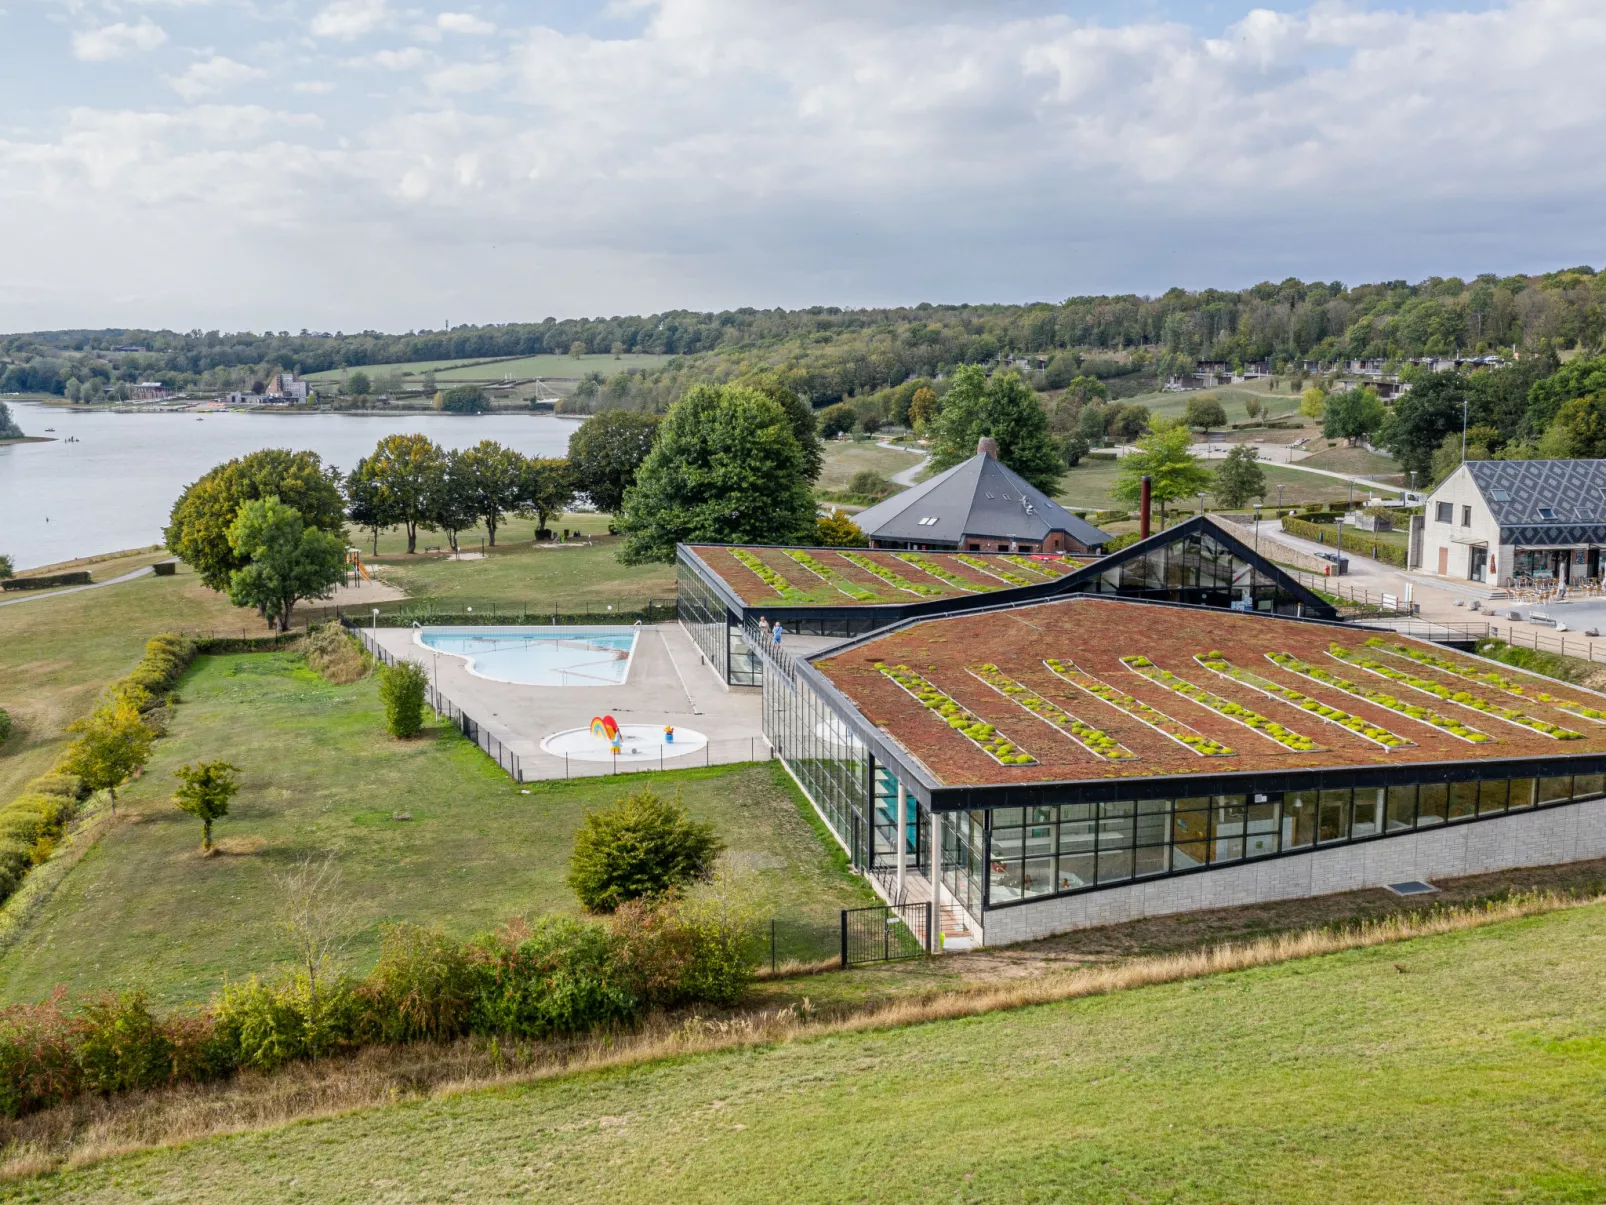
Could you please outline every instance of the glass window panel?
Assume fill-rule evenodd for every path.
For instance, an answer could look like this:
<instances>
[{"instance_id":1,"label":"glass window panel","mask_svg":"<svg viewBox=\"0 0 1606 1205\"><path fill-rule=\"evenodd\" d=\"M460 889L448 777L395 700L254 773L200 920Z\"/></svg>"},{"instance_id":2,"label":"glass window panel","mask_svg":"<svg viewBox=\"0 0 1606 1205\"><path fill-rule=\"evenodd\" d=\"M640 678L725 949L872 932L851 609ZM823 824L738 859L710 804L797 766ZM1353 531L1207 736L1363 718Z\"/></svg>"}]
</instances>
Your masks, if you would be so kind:
<instances>
[{"instance_id":1,"label":"glass window panel","mask_svg":"<svg viewBox=\"0 0 1606 1205\"><path fill-rule=\"evenodd\" d=\"M1472 816L1476 813L1478 783L1474 781L1448 784L1449 805L1448 810L1448 817L1451 821Z\"/></svg>"},{"instance_id":2,"label":"glass window panel","mask_svg":"<svg viewBox=\"0 0 1606 1205\"><path fill-rule=\"evenodd\" d=\"M1023 897L1028 898L1047 894L1055 890L1054 873L1054 860L1051 856L1044 858L1028 858L1024 864L1023 883Z\"/></svg>"},{"instance_id":3,"label":"glass window panel","mask_svg":"<svg viewBox=\"0 0 1606 1205\"><path fill-rule=\"evenodd\" d=\"M1130 849L1110 852L1101 852L1098 856L1098 880L1100 884L1131 879L1133 872L1133 853Z\"/></svg>"},{"instance_id":4,"label":"glass window panel","mask_svg":"<svg viewBox=\"0 0 1606 1205\"><path fill-rule=\"evenodd\" d=\"M1095 856L1090 853L1075 855L1061 855L1059 859L1058 882L1058 889L1064 891L1093 885L1096 878L1096 869Z\"/></svg>"},{"instance_id":5,"label":"glass window panel","mask_svg":"<svg viewBox=\"0 0 1606 1205\"><path fill-rule=\"evenodd\" d=\"M1024 830L1024 854L1027 859L1038 857L1052 857L1055 852L1056 840L1055 825L1042 825Z\"/></svg>"},{"instance_id":6,"label":"glass window panel","mask_svg":"<svg viewBox=\"0 0 1606 1205\"><path fill-rule=\"evenodd\" d=\"M1509 784L1505 779L1498 780L1485 780L1480 784L1479 795L1478 814L1483 815L1503 812L1507 809L1509 801Z\"/></svg>"},{"instance_id":7,"label":"glass window panel","mask_svg":"<svg viewBox=\"0 0 1606 1205\"><path fill-rule=\"evenodd\" d=\"M1371 836L1382 831L1383 816L1386 794L1384 788L1358 788L1354 791L1353 814L1351 835L1356 838Z\"/></svg>"},{"instance_id":8,"label":"glass window panel","mask_svg":"<svg viewBox=\"0 0 1606 1205\"><path fill-rule=\"evenodd\" d=\"M1448 816L1448 787L1442 783L1421 783L1419 787L1418 818L1418 828L1445 822Z\"/></svg>"},{"instance_id":9,"label":"glass window panel","mask_svg":"<svg viewBox=\"0 0 1606 1205\"><path fill-rule=\"evenodd\" d=\"M1599 774L1575 776L1573 786L1573 799L1579 799L1596 797L1603 794L1603 776Z\"/></svg>"},{"instance_id":10,"label":"glass window panel","mask_svg":"<svg viewBox=\"0 0 1606 1205\"><path fill-rule=\"evenodd\" d=\"M1247 816L1247 826L1245 840L1245 855L1252 857L1279 852L1279 827L1278 818L1279 806L1275 801L1249 805Z\"/></svg>"},{"instance_id":11,"label":"glass window panel","mask_svg":"<svg viewBox=\"0 0 1606 1205\"><path fill-rule=\"evenodd\" d=\"M1173 815L1173 842L1175 849L1175 864L1178 869L1205 864L1208 860L1208 852L1210 813L1206 811L1179 811Z\"/></svg>"},{"instance_id":12,"label":"glass window panel","mask_svg":"<svg viewBox=\"0 0 1606 1205\"><path fill-rule=\"evenodd\" d=\"M1387 789L1386 828L1390 832L1413 828L1415 822L1417 795L1417 786L1412 784L1392 786Z\"/></svg>"},{"instance_id":13,"label":"glass window panel","mask_svg":"<svg viewBox=\"0 0 1606 1205\"><path fill-rule=\"evenodd\" d=\"M1022 857L1024 846L1024 839L1022 831L1018 829L995 830L992 834L992 855L995 860L1010 862L1017 861Z\"/></svg>"},{"instance_id":14,"label":"glass window panel","mask_svg":"<svg viewBox=\"0 0 1606 1205\"><path fill-rule=\"evenodd\" d=\"M1533 779L1517 779L1510 782L1510 808L1514 810L1533 807L1536 799L1537 781Z\"/></svg>"},{"instance_id":15,"label":"glass window panel","mask_svg":"<svg viewBox=\"0 0 1606 1205\"><path fill-rule=\"evenodd\" d=\"M1167 814L1171 809L1171 801L1167 799L1147 799L1138 801L1137 808L1140 815L1159 814Z\"/></svg>"},{"instance_id":16,"label":"glass window panel","mask_svg":"<svg viewBox=\"0 0 1606 1205\"><path fill-rule=\"evenodd\" d=\"M1159 845L1166 842L1170 827L1169 805L1167 800L1167 812L1146 812L1141 810L1136 818L1136 841L1141 846Z\"/></svg>"},{"instance_id":17,"label":"glass window panel","mask_svg":"<svg viewBox=\"0 0 1606 1205\"><path fill-rule=\"evenodd\" d=\"M1319 793L1320 810L1318 826L1318 840L1323 843L1344 840L1348 835L1348 815L1351 792L1347 789L1337 790L1324 790Z\"/></svg>"},{"instance_id":18,"label":"glass window panel","mask_svg":"<svg viewBox=\"0 0 1606 1205\"><path fill-rule=\"evenodd\" d=\"M1094 851L1096 839L1096 820L1083 820L1075 821L1063 820L1059 826L1059 852L1078 854Z\"/></svg>"},{"instance_id":19,"label":"glass window panel","mask_svg":"<svg viewBox=\"0 0 1606 1205\"><path fill-rule=\"evenodd\" d=\"M1565 802L1571 798L1572 790L1572 780L1570 776L1540 778L1539 783L1539 800L1542 804L1546 803Z\"/></svg>"},{"instance_id":20,"label":"glass window panel","mask_svg":"<svg viewBox=\"0 0 1606 1205\"><path fill-rule=\"evenodd\" d=\"M1137 848L1135 856L1135 874L1139 877L1164 873L1169 870L1170 848L1167 844Z\"/></svg>"},{"instance_id":21,"label":"glass window panel","mask_svg":"<svg viewBox=\"0 0 1606 1205\"><path fill-rule=\"evenodd\" d=\"M1212 860L1217 862L1241 859L1244 855L1244 836L1246 816L1245 796L1240 795L1218 796L1213 811L1214 835L1214 847L1212 851Z\"/></svg>"},{"instance_id":22,"label":"glass window panel","mask_svg":"<svg viewBox=\"0 0 1606 1205\"><path fill-rule=\"evenodd\" d=\"M1006 862L995 857L990 864L990 881L989 888L991 901L996 904L1022 899L1022 871L1020 862Z\"/></svg>"},{"instance_id":23,"label":"glass window panel","mask_svg":"<svg viewBox=\"0 0 1606 1205\"><path fill-rule=\"evenodd\" d=\"M1101 804L1101 816L1099 824L1099 846L1101 850L1132 847L1134 839L1134 824L1133 803L1129 801Z\"/></svg>"},{"instance_id":24,"label":"glass window panel","mask_svg":"<svg viewBox=\"0 0 1606 1205\"><path fill-rule=\"evenodd\" d=\"M1094 804L1071 804L1060 807L1060 821L1091 822L1097 819L1098 805Z\"/></svg>"},{"instance_id":25,"label":"glass window panel","mask_svg":"<svg viewBox=\"0 0 1606 1205\"><path fill-rule=\"evenodd\" d=\"M1018 808L1005 808L994 811L994 827L1018 827L1023 824L1025 820L1024 809Z\"/></svg>"},{"instance_id":26,"label":"glass window panel","mask_svg":"<svg viewBox=\"0 0 1606 1205\"><path fill-rule=\"evenodd\" d=\"M1316 792L1305 791L1286 793L1283 800L1282 841L1284 849L1305 847L1313 844L1316 828Z\"/></svg>"},{"instance_id":27,"label":"glass window panel","mask_svg":"<svg viewBox=\"0 0 1606 1205\"><path fill-rule=\"evenodd\" d=\"M1027 823L1033 825L1052 823L1057 819L1057 809L1053 807L1035 807L1025 810L1027 814Z\"/></svg>"}]
</instances>

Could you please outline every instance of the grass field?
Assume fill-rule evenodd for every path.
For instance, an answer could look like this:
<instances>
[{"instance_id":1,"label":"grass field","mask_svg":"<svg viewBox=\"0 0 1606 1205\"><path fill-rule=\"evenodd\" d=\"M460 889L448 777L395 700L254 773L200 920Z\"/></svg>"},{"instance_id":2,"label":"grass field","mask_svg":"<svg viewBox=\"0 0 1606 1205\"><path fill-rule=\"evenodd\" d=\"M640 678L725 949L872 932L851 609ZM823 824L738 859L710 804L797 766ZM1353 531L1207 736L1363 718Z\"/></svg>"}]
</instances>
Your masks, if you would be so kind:
<instances>
[{"instance_id":1,"label":"grass field","mask_svg":"<svg viewBox=\"0 0 1606 1205\"><path fill-rule=\"evenodd\" d=\"M205 587L182 565L175 577L142 577L123 584L0 607L0 706L10 713L16 729L0 751L0 801L8 800L30 779L49 770L69 738L61 731L66 724L91 710L104 684L129 672L137 663L150 636L169 627L235 627L242 612ZM95 580L105 580L166 556L162 554L141 554L86 565Z\"/></svg>"},{"instance_id":2,"label":"grass field","mask_svg":"<svg viewBox=\"0 0 1606 1205\"><path fill-rule=\"evenodd\" d=\"M1175 418L1182 415L1189 399L1208 392L1222 404L1229 424L1251 421L1243 403L1250 397L1257 397L1263 404L1262 419L1286 417L1297 413L1300 401L1299 395L1281 391L1274 393L1265 388L1263 383L1225 386L1203 391L1147 393L1123 400L1148 407L1152 415Z\"/></svg>"},{"instance_id":3,"label":"grass field","mask_svg":"<svg viewBox=\"0 0 1606 1205\"><path fill-rule=\"evenodd\" d=\"M1350 495L1350 485L1346 481L1279 465L1261 464L1268 486L1266 504L1276 503L1278 483L1283 485L1282 500L1287 505L1347 500ZM1123 505L1115 500L1112 492L1118 476L1118 461L1084 459L1076 468L1068 470L1057 498L1063 505L1099 509L1118 509ZM1184 509L1197 509L1197 499L1189 498L1178 503ZM1213 470L1221 461L1206 461L1205 466ZM1357 496L1365 495L1365 487L1357 486ZM1213 497L1207 504L1215 505ZM1392 493L1384 488L1380 493Z\"/></svg>"},{"instance_id":4,"label":"grass field","mask_svg":"<svg viewBox=\"0 0 1606 1205\"><path fill-rule=\"evenodd\" d=\"M353 1113L257 1134L196 1142L8 1186L5 1200L105 1203L185 1198L236 1202L515 1200L698 1202L1052 1202L1588 1202L1606 1196L1606 1041L1606 963L1584 954L1606 940L1606 910L1595 906L1402 943L966 1019L700 1056Z\"/></svg>"},{"instance_id":5,"label":"grass field","mask_svg":"<svg viewBox=\"0 0 1606 1205\"><path fill-rule=\"evenodd\" d=\"M1398 474L1402 472L1400 465L1391 456L1360 447L1340 446L1323 449L1300 463L1316 468L1358 475Z\"/></svg>"},{"instance_id":6,"label":"grass field","mask_svg":"<svg viewBox=\"0 0 1606 1205\"><path fill-rule=\"evenodd\" d=\"M531 785L524 795L490 759L448 726L406 743L386 737L375 681L329 687L291 653L201 658L184 679L170 738L160 742L143 778L128 787L119 804L127 819L107 833L75 868L0 964L0 996L9 1001L40 998L59 982L79 991L141 986L163 1002L203 999L226 979L269 970L285 951L272 925L278 892L273 876L307 855L336 854L358 927L351 954L361 969L376 953L379 922L400 919L439 924L459 935L494 927L515 914L578 910L564 879L572 836L584 812L652 781L662 793L679 791L693 816L715 822L765 916L828 923L842 906L870 901L869 890L820 839L777 763ZM170 803L175 765L223 756L242 769L243 791L214 831L227 852L212 858L199 857L200 828Z\"/></svg>"},{"instance_id":7,"label":"grass field","mask_svg":"<svg viewBox=\"0 0 1606 1205\"><path fill-rule=\"evenodd\" d=\"M504 359L493 358L422 361L360 366L372 378L397 372L413 382L427 372L434 372L438 382L499 381L510 375L515 378L546 377L577 379L595 371L606 377L631 368L655 368L667 362L666 356L629 354L616 358L609 354L596 354L576 358L566 355L543 355ZM329 384L339 381L344 374L358 369L328 370L307 375L314 384Z\"/></svg>"},{"instance_id":8,"label":"grass field","mask_svg":"<svg viewBox=\"0 0 1606 1205\"><path fill-rule=\"evenodd\" d=\"M917 463L918 453L884 448L871 441L844 441L832 440L825 443L825 463L818 485L821 490L843 490L857 472L868 470L888 478Z\"/></svg>"}]
</instances>

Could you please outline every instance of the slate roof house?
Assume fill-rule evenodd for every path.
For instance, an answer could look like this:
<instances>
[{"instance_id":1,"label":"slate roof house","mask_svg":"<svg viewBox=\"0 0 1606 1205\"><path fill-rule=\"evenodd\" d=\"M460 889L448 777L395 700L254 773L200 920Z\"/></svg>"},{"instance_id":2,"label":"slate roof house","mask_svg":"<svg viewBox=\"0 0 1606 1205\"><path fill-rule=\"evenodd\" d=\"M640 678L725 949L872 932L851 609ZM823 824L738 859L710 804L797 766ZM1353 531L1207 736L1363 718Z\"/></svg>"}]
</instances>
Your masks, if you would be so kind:
<instances>
[{"instance_id":1,"label":"slate roof house","mask_svg":"<svg viewBox=\"0 0 1606 1205\"><path fill-rule=\"evenodd\" d=\"M869 539L872 548L970 552L1030 553L1096 553L1112 538L1053 501L1000 462L994 440L983 438L975 456L854 516L854 521Z\"/></svg>"},{"instance_id":2,"label":"slate roof house","mask_svg":"<svg viewBox=\"0 0 1606 1205\"><path fill-rule=\"evenodd\" d=\"M1433 491L1427 499L1420 566L1429 573L1501 586L1516 578L1577 584L1602 577L1602 550L1606 548L1606 460L1533 460L1529 461L1473 461L1463 464Z\"/></svg>"}]
</instances>

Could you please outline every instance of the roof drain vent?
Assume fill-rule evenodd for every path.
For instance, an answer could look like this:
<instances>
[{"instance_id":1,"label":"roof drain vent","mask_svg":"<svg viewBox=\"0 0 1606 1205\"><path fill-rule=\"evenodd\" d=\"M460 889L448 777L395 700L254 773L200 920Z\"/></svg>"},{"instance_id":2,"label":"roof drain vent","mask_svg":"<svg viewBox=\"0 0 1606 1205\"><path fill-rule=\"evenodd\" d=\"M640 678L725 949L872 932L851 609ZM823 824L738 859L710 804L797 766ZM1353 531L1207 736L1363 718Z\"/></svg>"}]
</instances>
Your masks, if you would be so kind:
<instances>
[{"instance_id":1,"label":"roof drain vent","mask_svg":"<svg viewBox=\"0 0 1606 1205\"><path fill-rule=\"evenodd\" d=\"M1398 896L1414 896L1437 893L1438 889L1425 881L1406 881L1386 885L1386 890Z\"/></svg>"}]
</instances>

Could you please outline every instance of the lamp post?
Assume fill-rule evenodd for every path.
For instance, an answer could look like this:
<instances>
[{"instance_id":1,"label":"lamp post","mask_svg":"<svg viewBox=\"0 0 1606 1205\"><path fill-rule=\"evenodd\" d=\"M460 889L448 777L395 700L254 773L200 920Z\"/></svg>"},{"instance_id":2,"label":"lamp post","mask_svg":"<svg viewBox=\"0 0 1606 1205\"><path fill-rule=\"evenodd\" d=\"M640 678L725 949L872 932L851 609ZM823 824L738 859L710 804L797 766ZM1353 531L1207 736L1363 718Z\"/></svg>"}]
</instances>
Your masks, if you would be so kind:
<instances>
[{"instance_id":1,"label":"lamp post","mask_svg":"<svg viewBox=\"0 0 1606 1205\"><path fill-rule=\"evenodd\" d=\"M1199 500L1199 512L1201 516L1205 513L1205 498L1206 496L1204 491L1200 491L1197 496Z\"/></svg>"},{"instance_id":2,"label":"lamp post","mask_svg":"<svg viewBox=\"0 0 1606 1205\"><path fill-rule=\"evenodd\" d=\"M379 608L376 607L372 609L372 629L375 640L377 638L377 621L379 614Z\"/></svg>"},{"instance_id":3,"label":"lamp post","mask_svg":"<svg viewBox=\"0 0 1606 1205\"><path fill-rule=\"evenodd\" d=\"M1280 512L1282 508L1282 495L1284 484L1279 482L1276 487L1278 495L1277 507Z\"/></svg>"}]
</instances>

